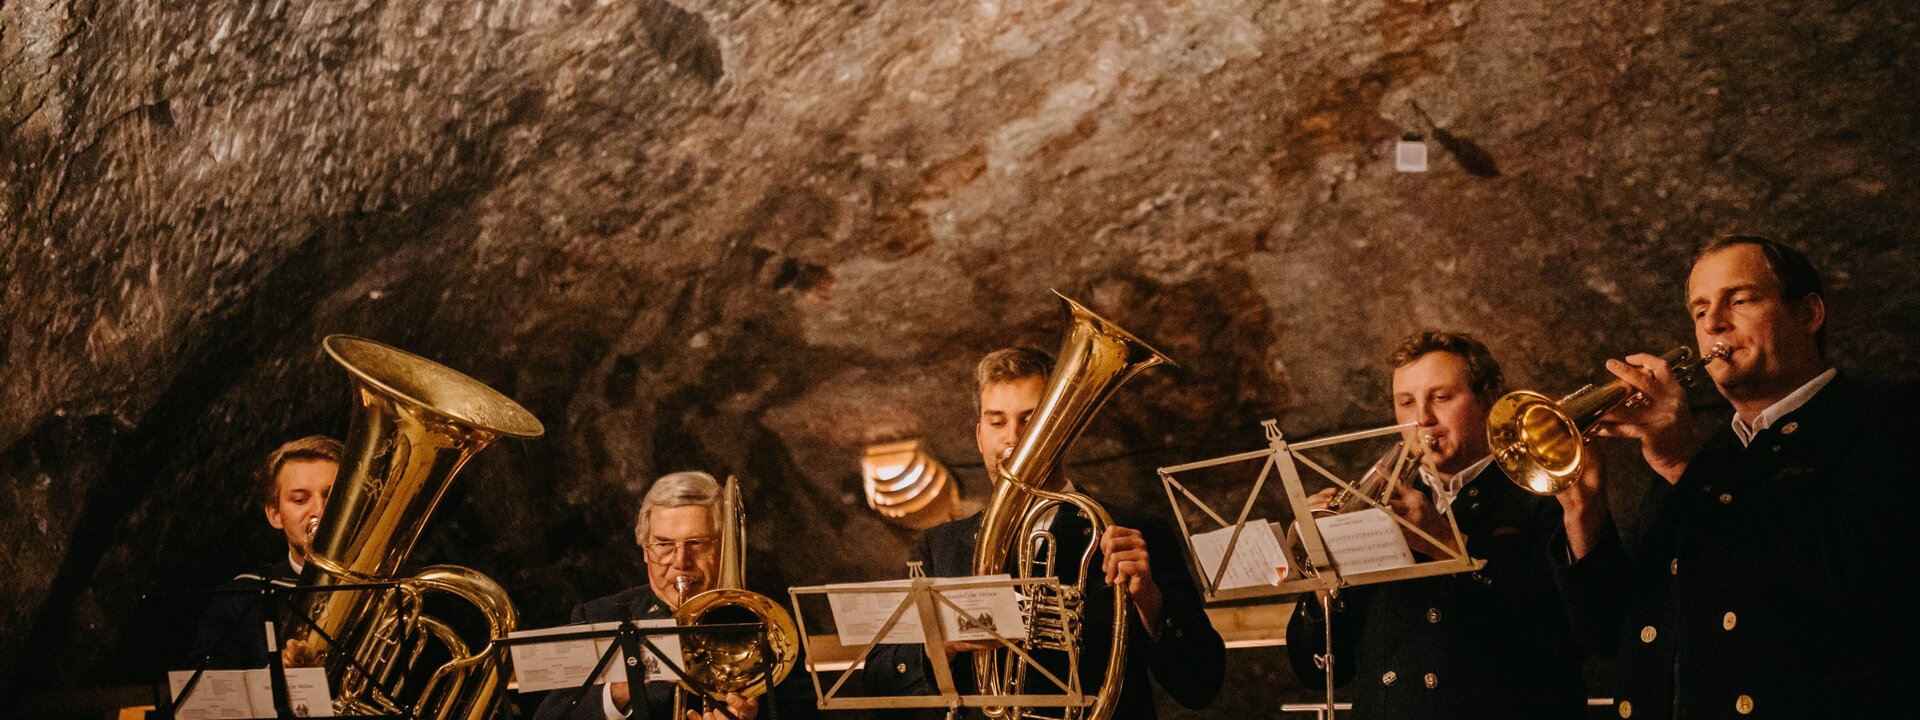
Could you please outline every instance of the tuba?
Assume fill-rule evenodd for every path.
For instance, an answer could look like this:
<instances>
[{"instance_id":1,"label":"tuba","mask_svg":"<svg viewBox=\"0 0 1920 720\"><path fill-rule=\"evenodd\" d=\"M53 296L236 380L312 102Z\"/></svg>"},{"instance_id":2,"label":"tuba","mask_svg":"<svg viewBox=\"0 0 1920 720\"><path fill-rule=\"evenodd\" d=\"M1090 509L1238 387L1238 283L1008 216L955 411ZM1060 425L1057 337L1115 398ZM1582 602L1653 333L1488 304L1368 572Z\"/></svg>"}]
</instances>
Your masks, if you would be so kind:
<instances>
[{"instance_id":1,"label":"tuba","mask_svg":"<svg viewBox=\"0 0 1920 720\"><path fill-rule=\"evenodd\" d=\"M799 637L792 616L779 604L766 596L744 589L745 531L744 512L736 479L729 477L723 488L720 511L719 563L715 588L686 599L684 585L679 589L684 599L674 613L675 624L682 627L719 624L727 627L684 634L681 642L686 681L676 688L673 719L685 718L688 693L719 703L730 693L752 698L768 692L789 674L799 655Z\"/></svg>"},{"instance_id":2,"label":"tuba","mask_svg":"<svg viewBox=\"0 0 1920 720\"><path fill-rule=\"evenodd\" d=\"M335 592L302 592L290 603L291 621L285 625L287 664L324 667L333 686L335 713L346 715L405 715L418 718L475 720L492 716L507 678L508 656L491 639L505 637L516 625L516 611L503 589L487 576L462 566L436 565L407 576L400 573L429 516L454 476L471 457L499 437L534 438L544 433L543 425L524 408L489 387L437 363L373 341L334 334L323 341L325 351L352 375L354 404L345 457L299 584L315 591L344 585ZM446 593L468 602L487 619L489 637L476 649L447 623L421 611L431 593ZM423 651L437 642L451 658L414 687L407 687Z\"/></svg>"},{"instance_id":3,"label":"tuba","mask_svg":"<svg viewBox=\"0 0 1920 720\"><path fill-rule=\"evenodd\" d=\"M1059 350L1058 361L1029 428L1001 467L992 498L983 512L971 566L976 575L1004 573L1010 554L1017 553L1017 576L1025 577L1037 564L1050 571L1058 549L1049 534L1033 532L1037 522L1055 505L1072 505L1090 520L1093 541L1079 560L1079 582L1055 594L1034 585L1032 598L1023 602L1029 633L1025 648L1064 651L1076 658L1081 642L1081 613L1092 556L1112 518L1100 504L1083 494L1045 490L1066 450L1118 386L1145 368L1173 362L1156 349L1055 291L1065 303L1072 325ZM1114 713L1124 675L1129 599L1124 582L1112 587L1114 607L1110 653L1099 692L1083 706L1066 708L1066 717L1082 720L1106 720ZM983 694L1025 694L1025 666L994 650L974 653L976 683ZM986 708L989 717L1026 717L1021 707ZM1076 666L1067 681L1078 691L1079 677Z\"/></svg>"},{"instance_id":4,"label":"tuba","mask_svg":"<svg viewBox=\"0 0 1920 720\"><path fill-rule=\"evenodd\" d=\"M1514 391L1500 398L1492 407L1487 422L1489 446L1496 461L1514 483L1538 495L1556 495L1574 484L1585 456L1584 445L1600 418L1617 406L1633 407L1645 402L1645 397L1626 382L1616 378L1600 386L1588 385L1556 401L1533 391ZM1704 357L1685 346L1677 347L1661 356L1677 380L1689 385L1710 360L1725 358L1729 351L1725 343L1717 343Z\"/></svg>"}]
</instances>

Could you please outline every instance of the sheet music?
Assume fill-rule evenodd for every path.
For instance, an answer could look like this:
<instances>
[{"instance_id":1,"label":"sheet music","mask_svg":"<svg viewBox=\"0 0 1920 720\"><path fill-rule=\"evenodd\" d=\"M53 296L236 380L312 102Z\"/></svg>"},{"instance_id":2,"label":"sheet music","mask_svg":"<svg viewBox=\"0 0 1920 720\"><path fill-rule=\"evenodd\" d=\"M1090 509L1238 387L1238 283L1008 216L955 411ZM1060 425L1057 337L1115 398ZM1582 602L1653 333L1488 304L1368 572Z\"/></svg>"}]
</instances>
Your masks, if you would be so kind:
<instances>
[{"instance_id":1,"label":"sheet music","mask_svg":"<svg viewBox=\"0 0 1920 720\"><path fill-rule=\"evenodd\" d=\"M512 645L510 649L519 692L531 692L578 687L606 651L616 645L616 637L607 637ZM561 626L510 633L511 639L532 638L581 632L611 632L621 627L617 621L591 624ZM613 658L594 682L624 681L624 654L615 649ZM652 635L647 638L664 654L680 662L680 638L676 635ZM643 660L648 682L677 680L650 652ZM675 622L669 618L633 621L635 626L643 628L672 627Z\"/></svg>"},{"instance_id":2,"label":"sheet music","mask_svg":"<svg viewBox=\"0 0 1920 720\"><path fill-rule=\"evenodd\" d=\"M1248 587L1278 585L1287 566L1286 555L1274 533L1274 527L1263 518L1246 521L1234 546L1232 561L1220 578L1216 591ZM1208 582L1215 576L1226 553L1234 528L1228 527L1192 536L1192 544Z\"/></svg>"},{"instance_id":3,"label":"sheet music","mask_svg":"<svg viewBox=\"0 0 1920 720\"><path fill-rule=\"evenodd\" d=\"M1334 564L1341 574L1350 575L1414 565L1413 556L1399 527L1385 509L1373 508L1318 519L1316 523Z\"/></svg>"},{"instance_id":4,"label":"sheet music","mask_svg":"<svg viewBox=\"0 0 1920 720\"><path fill-rule=\"evenodd\" d=\"M184 704L176 709L176 720L238 720L252 718L272 718L278 716L273 703L271 671L265 668L244 670L222 670L205 672ZM326 677L323 668L287 668L285 672L290 710L298 717L333 717L333 710ZM169 672L169 684L172 695L177 698L192 675L191 671Z\"/></svg>"},{"instance_id":5,"label":"sheet music","mask_svg":"<svg viewBox=\"0 0 1920 720\"><path fill-rule=\"evenodd\" d=\"M990 581L1011 581L1011 576L1004 575L933 579L933 589L966 612L964 620L943 603L934 602L948 640L991 640L988 627L1008 638L1025 638L1024 617L1019 609L1019 597L1013 586L974 588L954 588L950 586ZM848 646L871 644L882 626L907 599L912 580L892 580L875 582L829 585L828 598L841 644ZM877 642L887 644L918 644L926 641L918 610L908 605L886 636ZM844 592L857 588L898 588L898 592Z\"/></svg>"}]
</instances>

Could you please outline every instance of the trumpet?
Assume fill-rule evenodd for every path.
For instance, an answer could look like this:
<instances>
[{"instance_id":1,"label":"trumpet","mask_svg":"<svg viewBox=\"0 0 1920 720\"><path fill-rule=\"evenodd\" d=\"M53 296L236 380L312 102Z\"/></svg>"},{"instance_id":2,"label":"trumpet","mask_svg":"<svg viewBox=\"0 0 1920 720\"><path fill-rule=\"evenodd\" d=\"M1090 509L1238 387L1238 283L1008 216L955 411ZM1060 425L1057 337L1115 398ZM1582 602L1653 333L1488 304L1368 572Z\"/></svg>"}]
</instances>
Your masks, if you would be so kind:
<instances>
[{"instance_id":1,"label":"trumpet","mask_svg":"<svg viewBox=\"0 0 1920 720\"><path fill-rule=\"evenodd\" d=\"M1584 445L1600 418L1618 406L1635 407L1647 402L1645 396L1623 380L1616 378L1599 386L1589 384L1556 401L1533 391L1512 391L1493 404L1487 423L1489 445L1496 461L1514 483L1538 495L1556 495L1574 484L1585 457ZM1697 356L1692 349L1681 345L1660 356L1681 384L1690 386L1709 361L1726 358L1731 350L1723 343L1716 343L1705 356Z\"/></svg>"},{"instance_id":2,"label":"trumpet","mask_svg":"<svg viewBox=\"0 0 1920 720\"><path fill-rule=\"evenodd\" d=\"M1410 447L1405 440L1397 441L1376 460L1361 480L1351 486L1339 488L1324 507L1312 508L1311 515L1316 519L1374 507L1383 507L1400 486L1412 482L1420 467L1423 454L1434 445L1435 438L1421 432L1417 444ZM1296 523L1287 532L1285 540L1292 568L1298 568L1302 577L1318 577L1318 572L1301 540ZM1365 498L1367 502L1353 503L1356 497Z\"/></svg>"}]
</instances>

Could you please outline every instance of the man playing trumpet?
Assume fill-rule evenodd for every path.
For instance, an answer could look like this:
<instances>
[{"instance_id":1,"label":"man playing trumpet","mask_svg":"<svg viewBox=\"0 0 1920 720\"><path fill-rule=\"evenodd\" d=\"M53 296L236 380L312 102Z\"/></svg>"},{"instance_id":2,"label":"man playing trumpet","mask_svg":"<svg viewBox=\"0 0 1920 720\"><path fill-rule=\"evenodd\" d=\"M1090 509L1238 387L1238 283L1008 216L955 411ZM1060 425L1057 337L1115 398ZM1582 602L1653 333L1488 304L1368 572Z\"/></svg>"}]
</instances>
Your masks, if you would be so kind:
<instances>
[{"instance_id":1,"label":"man playing trumpet","mask_svg":"<svg viewBox=\"0 0 1920 720\"><path fill-rule=\"evenodd\" d=\"M1428 331L1407 337L1390 356L1396 422L1415 423L1415 444L1423 449L1419 481L1399 485L1386 500L1392 511L1444 544L1457 544L1456 523L1470 555L1487 562L1478 572L1399 581L1351 589L1342 594L1334 618L1335 683L1350 682L1354 719L1375 718L1579 718L1584 708L1579 649L1563 615L1547 564L1548 541L1561 522L1555 502L1518 488L1490 460L1486 429L1487 412L1502 390L1501 367L1482 343L1464 334ZM1325 628L1316 602L1301 602L1288 629L1288 649L1295 672L1314 686L1325 680L1313 657L1325 650ZM1402 529L1412 550L1430 560L1443 555L1425 536ZM1335 493L1331 488L1309 498L1312 505L1323 508Z\"/></svg>"},{"instance_id":2,"label":"man playing trumpet","mask_svg":"<svg viewBox=\"0 0 1920 720\"><path fill-rule=\"evenodd\" d=\"M1910 512L1915 449L1920 443L1911 415L1918 394L1912 385L1894 387L1855 379L1834 369L1824 355L1827 311L1818 274L1801 252L1769 238L1735 236L1710 241L1695 259L1687 284L1686 304L1701 351L1723 344L1730 352L1705 367L1734 412L1731 423L1703 436L1694 421L1683 389L1661 358L1643 354L1609 362L1607 368L1647 398L1612 410L1598 433L1639 440L1645 460L1658 476L1641 499L1639 516L1625 541L1616 533L1598 470L1590 468L1560 499L1566 510L1557 564L1572 614L1600 647L1616 653L1616 711L1621 718L1778 717L1918 717L1920 703L1905 685L1917 670L1912 649L1920 644L1915 546L1920 534Z\"/></svg>"}]
</instances>

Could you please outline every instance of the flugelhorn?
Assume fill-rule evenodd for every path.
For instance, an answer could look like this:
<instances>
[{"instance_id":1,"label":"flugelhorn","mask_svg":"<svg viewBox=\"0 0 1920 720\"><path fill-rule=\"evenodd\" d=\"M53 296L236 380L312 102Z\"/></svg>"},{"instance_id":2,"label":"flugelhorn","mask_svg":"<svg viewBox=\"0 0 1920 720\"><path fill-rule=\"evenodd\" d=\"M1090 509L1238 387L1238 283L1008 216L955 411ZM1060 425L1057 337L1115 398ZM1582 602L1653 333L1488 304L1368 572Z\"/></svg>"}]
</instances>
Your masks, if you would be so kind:
<instances>
[{"instance_id":1,"label":"flugelhorn","mask_svg":"<svg viewBox=\"0 0 1920 720\"><path fill-rule=\"evenodd\" d=\"M1632 406L1645 401L1645 396L1617 377L1598 386L1590 384L1556 401L1533 391L1514 391L1500 398L1491 409L1487 423L1489 447L1497 463L1514 483L1538 495L1556 495L1575 483L1585 456L1585 443L1601 417L1619 405ZM1685 346L1677 347L1661 356L1678 382L1689 386L1709 361L1725 358L1729 351L1725 343L1716 343L1704 357Z\"/></svg>"},{"instance_id":2,"label":"flugelhorn","mask_svg":"<svg viewBox=\"0 0 1920 720\"><path fill-rule=\"evenodd\" d=\"M685 672L689 681L676 688L674 720L686 717L688 692L711 702L723 702L729 693L751 698L768 692L788 675L798 658L800 644L796 626L790 614L773 599L744 589L745 517L736 479L729 477L722 489L719 541L719 564L715 587L687 599L685 583L677 585L681 598L673 617L680 627L721 624L737 627L684 634L681 639Z\"/></svg>"},{"instance_id":3,"label":"flugelhorn","mask_svg":"<svg viewBox=\"0 0 1920 720\"><path fill-rule=\"evenodd\" d=\"M505 637L516 625L516 611L503 589L487 576L462 566L431 566L409 575L402 570L435 505L465 462L498 437L539 437L545 429L531 413L486 385L430 360L373 341L335 334L322 343L326 352L352 375L354 406L344 457L323 519L318 526L299 585L312 591L338 586L386 585L390 586L300 593L290 605L285 656L297 665L323 665L333 688L335 714L474 720L493 717L508 674L508 657L493 639ZM434 592L463 598L486 618L489 636L475 645L464 640L449 624L422 612L423 599ZM452 658L414 686L406 684L423 650L437 643Z\"/></svg>"},{"instance_id":4,"label":"flugelhorn","mask_svg":"<svg viewBox=\"0 0 1920 720\"><path fill-rule=\"evenodd\" d=\"M1375 461L1364 476L1350 487L1342 487L1331 496L1325 506L1311 509L1313 518L1329 517L1349 512L1377 507L1386 509L1389 498L1399 487L1412 482L1420 467L1420 462L1430 442L1430 437L1421 433L1419 443L1411 447L1403 440L1398 440ZM1288 552L1293 561L1291 567L1297 568L1302 577L1316 577L1318 572L1300 539L1296 524L1289 528L1286 538ZM1365 498L1363 502L1355 502L1355 498Z\"/></svg>"},{"instance_id":5,"label":"flugelhorn","mask_svg":"<svg viewBox=\"0 0 1920 720\"><path fill-rule=\"evenodd\" d=\"M1050 534L1034 529L1052 506L1073 506L1089 520L1092 540L1078 561L1079 583L1060 587L1057 596L1045 585L1032 586L1033 597L1023 603L1030 631L1025 648L1063 651L1076 658L1083 643L1082 632L1102 630L1083 626L1082 613L1089 574L1100 570L1090 564L1100 538L1113 523L1107 510L1083 493L1047 491L1066 451L1117 387L1145 368L1173 362L1154 348L1058 292L1066 308L1071 325L1059 351L1057 364L1027 430L999 470L991 500L982 515L971 566L976 575L1005 573L1009 555L1017 551L1016 577L1029 577L1036 566L1052 571L1058 550ZM1098 692L1084 706L1063 708L1063 717L1084 720L1107 720L1115 710L1124 673L1130 603L1125 582L1111 586L1114 612L1109 656ZM975 679L982 694L1025 695L1026 665L999 650L975 651ZM990 717L1027 718L1027 707L983 708ZM1079 692L1079 675L1076 671L1066 680Z\"/></svg>"}]
</instances>

